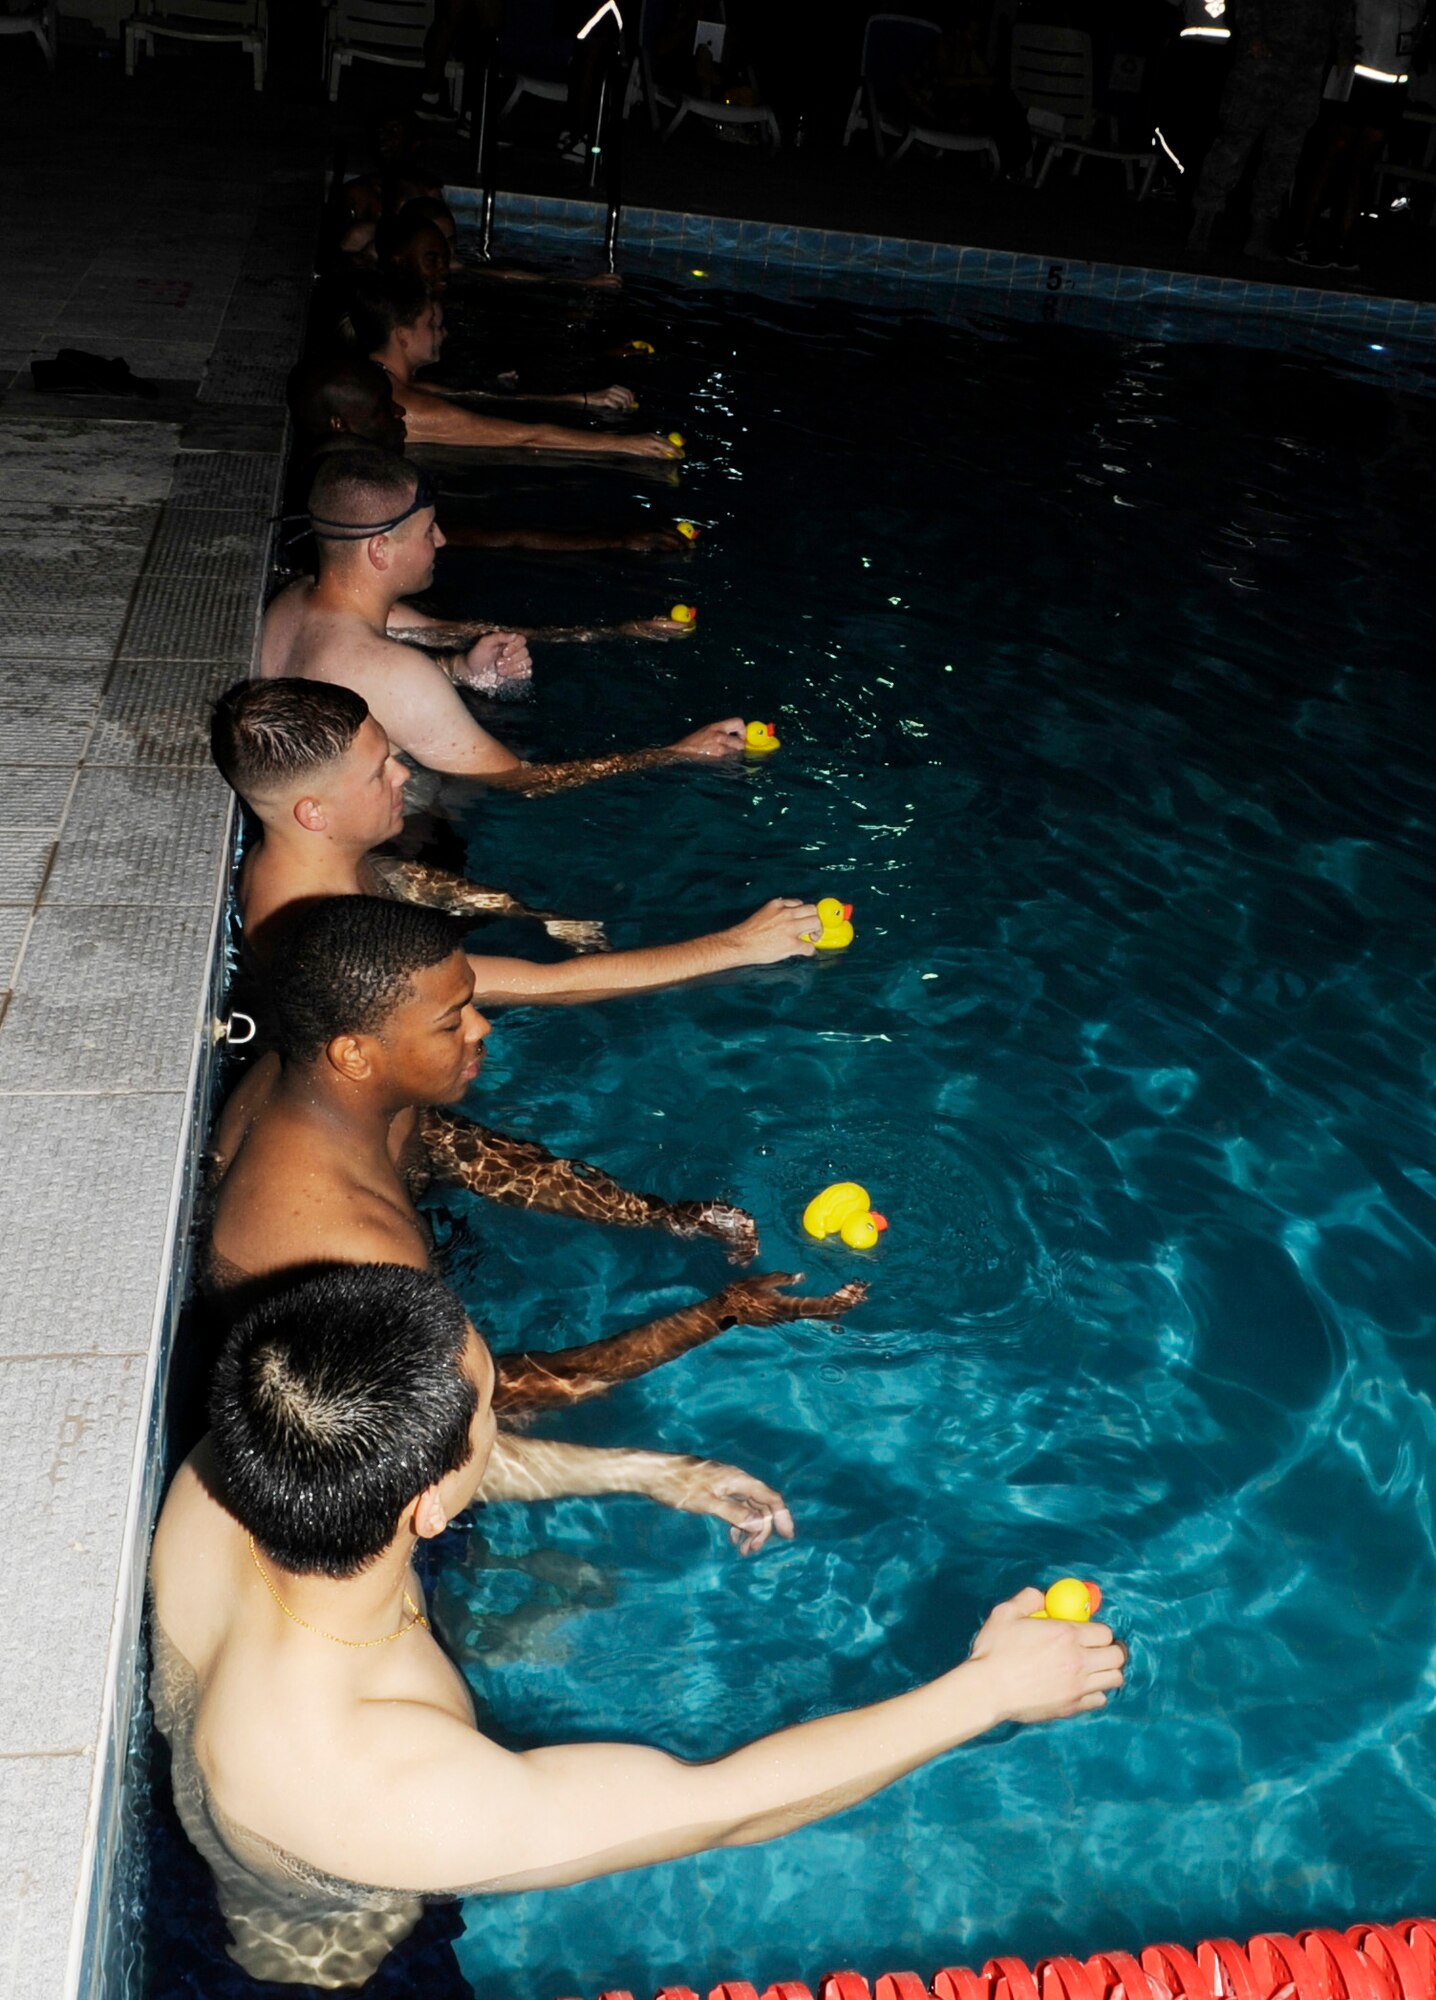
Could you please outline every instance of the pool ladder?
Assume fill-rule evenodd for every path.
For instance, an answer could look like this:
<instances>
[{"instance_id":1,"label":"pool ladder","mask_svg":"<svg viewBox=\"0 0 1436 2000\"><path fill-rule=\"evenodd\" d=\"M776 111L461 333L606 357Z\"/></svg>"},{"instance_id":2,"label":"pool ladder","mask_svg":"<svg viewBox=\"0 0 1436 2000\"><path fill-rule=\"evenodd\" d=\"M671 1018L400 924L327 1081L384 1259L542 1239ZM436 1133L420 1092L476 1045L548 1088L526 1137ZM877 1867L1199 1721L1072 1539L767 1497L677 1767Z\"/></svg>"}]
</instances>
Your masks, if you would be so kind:
<instances>
[{"instance_id":1,"label":"pool ladder","mask_svg":"<svg viewBox=\"0 0 1436 2000\"><path fill-rule=\"evenodd\" d=\"M585 166L585 185L592 191L602 185L606 200L604 253L607 270L611 273L616 269L617 245L622 213L621 189L623 108L627 87L627 70L619 40L611 60L601 72L593 138ZM496 202L494 167L496 112L494 108L496 64L492 50L483 67L473 101L472 180L480 195L479 226L479 252L483 262L491 258Z\"/></svg>"}]
</instances>

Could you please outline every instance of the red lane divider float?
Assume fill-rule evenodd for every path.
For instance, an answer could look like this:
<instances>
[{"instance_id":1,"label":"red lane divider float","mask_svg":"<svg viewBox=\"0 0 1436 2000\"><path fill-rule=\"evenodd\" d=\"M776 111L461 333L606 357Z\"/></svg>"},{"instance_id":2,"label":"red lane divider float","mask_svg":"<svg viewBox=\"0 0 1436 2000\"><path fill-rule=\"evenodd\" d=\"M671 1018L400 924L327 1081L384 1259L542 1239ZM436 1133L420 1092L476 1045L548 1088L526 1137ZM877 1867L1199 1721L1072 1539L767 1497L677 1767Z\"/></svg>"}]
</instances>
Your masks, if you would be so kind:
<instances>
[{"instance_id":1,"label":"red lane divider float","mask_svg":"<svg viewBox=\"0 0 1436 2000\"><path fill-rule=\"evenodd\" d=\"M1312 1928L1296 1935L1260 1933L1243 1946L1228 1937L1201 1941L1193 1952L1172 1943L1149 1944L1137 1956L1121 1951L1099 1952L1085 1961L1058 1953L1032 1966L1013 1956L992 1957L979 1971L945 1966L927 1983L911 1970L883 1973L873 1985L855 1970L834 1971L818 1982L817 2000L1436 2000L1436 1919L1414 1918L1385 1923L1355 1923L1345 1931ZM748 1981L732 1980L711 1988L706 2000L815 2000L807 1983L789 1980L772 1983L761 1993ZM696 1989L678 1985L660 1988L655 2000L701 2000ZM608 1990L599 2000L635 2000L627 1990Z\"/></svg>"}]
</instances>

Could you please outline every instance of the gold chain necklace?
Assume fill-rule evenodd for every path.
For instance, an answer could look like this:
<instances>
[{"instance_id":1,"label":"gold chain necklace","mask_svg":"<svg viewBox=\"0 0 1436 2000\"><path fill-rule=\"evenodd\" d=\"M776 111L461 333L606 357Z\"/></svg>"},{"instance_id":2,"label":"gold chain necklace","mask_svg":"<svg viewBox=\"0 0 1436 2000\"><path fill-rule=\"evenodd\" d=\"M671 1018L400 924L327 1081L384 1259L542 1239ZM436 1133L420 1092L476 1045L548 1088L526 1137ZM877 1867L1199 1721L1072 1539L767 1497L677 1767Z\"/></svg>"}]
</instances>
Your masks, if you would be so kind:
<instances>
[{"instance_id":1,"label":"gold chain necklace","mask_svg":"<svg viewBox=\"0 0 1436 2000\"><path fill-rule=\"evenodd\" d=\"M300 1617L286 1605L259 1561L254 1538L251 1533L248 1537L248 1548L254 1566L274 1601L285 1616L300 1627L331 1642L353 1649L364 1649L389 1643L404 1636L418 1625L428 1629L429 1621L413 1601L406 1588L403 1593L403 1603L409 1619L393 1632L378 1638L362 1641L350 1640L323 1630Z\"/></svg>"}]
</instances>

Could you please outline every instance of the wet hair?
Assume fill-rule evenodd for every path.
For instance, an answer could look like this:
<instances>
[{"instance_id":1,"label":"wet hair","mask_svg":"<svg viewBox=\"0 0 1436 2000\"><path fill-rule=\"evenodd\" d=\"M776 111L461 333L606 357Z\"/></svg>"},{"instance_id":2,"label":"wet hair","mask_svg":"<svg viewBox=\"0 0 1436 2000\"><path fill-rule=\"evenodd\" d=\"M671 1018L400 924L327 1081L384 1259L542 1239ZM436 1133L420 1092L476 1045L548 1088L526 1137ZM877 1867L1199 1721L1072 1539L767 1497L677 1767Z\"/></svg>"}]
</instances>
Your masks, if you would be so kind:
<instances>
[{"instance_id":1,"label":"wet hair","mask_svg":"<svg viewBox=\"0 0 1436 2000\"><path fill-rule=\"evenodd\" d=\"M357 527L378 523L393 523L416 496L421 478L413 465L399 456L374 445L361 443L318 459L306 501L309 515L332 526L350 524ZM342 536L321 541L321 559L325 558L337 542L364 540Z\"/></svg>"},{"instance_id":2,"label":"wet hair","mask_svg":"<svg viewBox=\"0 0 1436 2000\"><path fill-rule=\"evenodd\" d=\"M287 401L296 430L302 439L311 440L329 435L337 418L344 431L360 434L360 426L375 415L388 396L387 380L379 364L349 348L304 360L292 370L287 383Z\"/></svg>"},{"instance_id":3,"label":"wet hair","mask_svg":"<svg viewBox=\"0 0 1436 2000\"><path fill-rule=\"evenodd\" d=\"M245 800L332 763L348 751L370 714L366 702L350 689L331 683L293 678L242 681L223 692L211 711L210 744L213 760L228 784Z\"/></svg>"},{"instance_id":4,"label":"wet hair","mask_svg":"<svg viewBox=\"0 0 1436 2000\"><path fill-rule=\"evenodd\" d=\"M302 1065L313 1062L337 1035L377 1033L409 996L414 977L462 950L465 922L445 912L381 897L345 896L326 898L311 905L285 926L283 946L268 974L276 1043L286 1061Z\"/></svg>"},{"instance_id":5,"label":"wet hair","mask_svg":"<svg viewBox=\"0 0 1436 2000\"><path fill-rule=\"evenodd\" d=\"M380 264L387 267L415 242L425 230L431 229L441 236L447 252L449 242L431 215L419 211L419 198L407 202L397 214L385 216L380 222L376 231L375 248Z\"/></svg>"},{"instance_id":6,"label":"wet hair","mask_svg":"<svg viewBox=\"0 0 1436 2000\"><path fill-rule=\"evenodd\" d=\"M439 196L426 194L414 197L405 203L400 213L403 218L417 216L434 223L442 229L444 220L457 229L456 218L448 203Z\"/></svg>"},{"instance_id":7,"label":"wet hair","mask_svg":"<svg viewBox=\"0 0 1436 2000\"><path fill-rule=\"evenodd\" d=\"M349 299L348 319L356 344L362 353L370 355L386 346L397 329L413 327L433 302L423 281L405 270L386 269L378 272L356 274Z\"/></svg>"},{"instance_id":8,"label":"wet hair","mask_svg":"<svg viewBox=\"0 0 1436 2000\"><path fill-rule=\"evenodd\" d=\"M459 1365L469 1336L464 1307L432 1272L379 1264L327 1267L268 1297L233 1326L221 1349L210 1394L211 1436L223 1499L266 1557L292 1573L344 1578L358 1573L391 1543L402 1512L420 1493L466 1463L478 1393Z\"/></svg>"}]
</instances>

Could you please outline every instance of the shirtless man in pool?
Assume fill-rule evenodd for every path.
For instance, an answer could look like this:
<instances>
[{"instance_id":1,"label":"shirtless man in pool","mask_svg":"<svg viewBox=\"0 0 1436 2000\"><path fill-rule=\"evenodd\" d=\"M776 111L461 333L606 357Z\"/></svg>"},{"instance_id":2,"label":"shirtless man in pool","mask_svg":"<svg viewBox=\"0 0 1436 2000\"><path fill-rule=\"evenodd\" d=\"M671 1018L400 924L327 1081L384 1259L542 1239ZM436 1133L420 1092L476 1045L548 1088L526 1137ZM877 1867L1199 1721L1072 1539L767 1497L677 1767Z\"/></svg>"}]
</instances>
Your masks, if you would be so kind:
<instances>
[{"instance_id":1,"label":"shirtless man in pool","mask_svg":"<svg viewBox=\"0 0 1436 2000\"><path fill-rule=\"evenodd\" d=\"M683 447L665 436L579 429L546 422L497 417L470 407L459 395L416 382L415 373L438 362L446 336L442 302L414 278L398 273L391 277L360 278L356 283L349 314L358 348L387 371L411 444L556 451L674 461L683 458ZM632 394L615 386L596 393L589 407L610 411L632 407Z\"/></svg>"},{"instance_id":2,"label":"shirtless man in pool","mask_svg":"<svg viewBox=\"0 0 1436 2000\"><path fill-rule=\"evenodd\" d=\"M408 769L393 756L384 733L353 690L320 681L283 679L241 682L221 696L211 714L211 747L215 763L263 827L263 838L248 844L236 884L246 943L261 966L273 956L274 941L300 907L327 896L389 893L460 915L536 915L552 935L584 943L603 943L599 927L530 912L511 898L429 866L372 852L401 830ZM579 1002L658 989L711 974L814 955L809 935L818 925L816 906L797 898L775 898L731 928L676 943L550 962L471 952L478 1004Z\"/></svg>"},{"instance_id":3,"label":"shirtless man in pool","mask_svg":"<svg viewBox=\"0 0 1436 2000\"><path fill-rule=\"evenodd\" d=\"M393 746L435 771L469 776L527 795L552 793L610 776L644 771L683 760L736 756L744 746L744 720L735 716L702 728L665 747L543 765L527 765L476 722L456 690L455 682L492 691L529 675L528 647L518 634L488 631L460 652L429 654L399 642L391 633L403 628L437 645L453 631L404 601L428 587L443 537L436 525L432 497L413 466L372 447L359 446L319 462L309 500L319 553L319 577L293 583L270 603L262 623L261 677L289 676L339 683L361 695Z\"/></svg>"},{"instance_id":4,"label":"shirtless man in pool","mask_svg":"<svg viewBox=\"0 0 1436 2000\"><path fill-rule=\"evenodd\" d=\"M499 1893L548 1888L714 1848L760 1842L839 1811L1002 1722L1036 1723L1100 1708L1123 1681L1125 1655L1106 1625L1031 1620L1042 1595L1027 1588L992 1611L962 1662L932 1682L856 1711L798 1723L709 1761L690 1763L641 1744L589 1742L510 1752L478 1730L468 1686L427 1627L413 1555L474 1501L534 1497L512 1474L492 1413L494 1366L459 1305L433 1277L379 1266L329 1274L258 1309L231 1332L217 1370L210 1436L177 1473L159 1520L151 1561L156 1717L173 1746L175 1798L188 1833L213 1868L239 1961L261 1977L358 1985L419 1919L421 1892Z\"/></svg>"},{"instance_id":5,"label":"shirtless man in pool","mask_svg":"<svg viewBox=\"0 0 1436 2000\"><path fill-rule=\"evenodd\" d=\"M211 1143L211 1210L205 1270L212 1293L230 1294L228 1310L243 1310L251 1297L314 1265L380 1262L428 1268L432 1244L411 1196L415 1183L437 1176L509 1205L534 1207L625 1226L659 1226L677 1235L714 1237L743 1258L757 1250L752 1218L723 1204L674 1203L623 1189L600 1171L477 1127L449 1111L479 1074L489 1023L473 1008L473 971L459 944L463 926L435 910L355 895L321 901L296 918L269 981L278 1048L247 1074L221 1111ZM583 1400L685 1354L737 1324L767 1326L840 1315L866 1298L866 1285L850 1283L826 1298L784 1297L787 1273L737 1279L714 1296L609 1339L545 1354L506 1354L499 1359L499 1408L528 1411ZM745 1520L741 1495L734 1494L733 1523Z\"/></svg>"}]
</instances>

